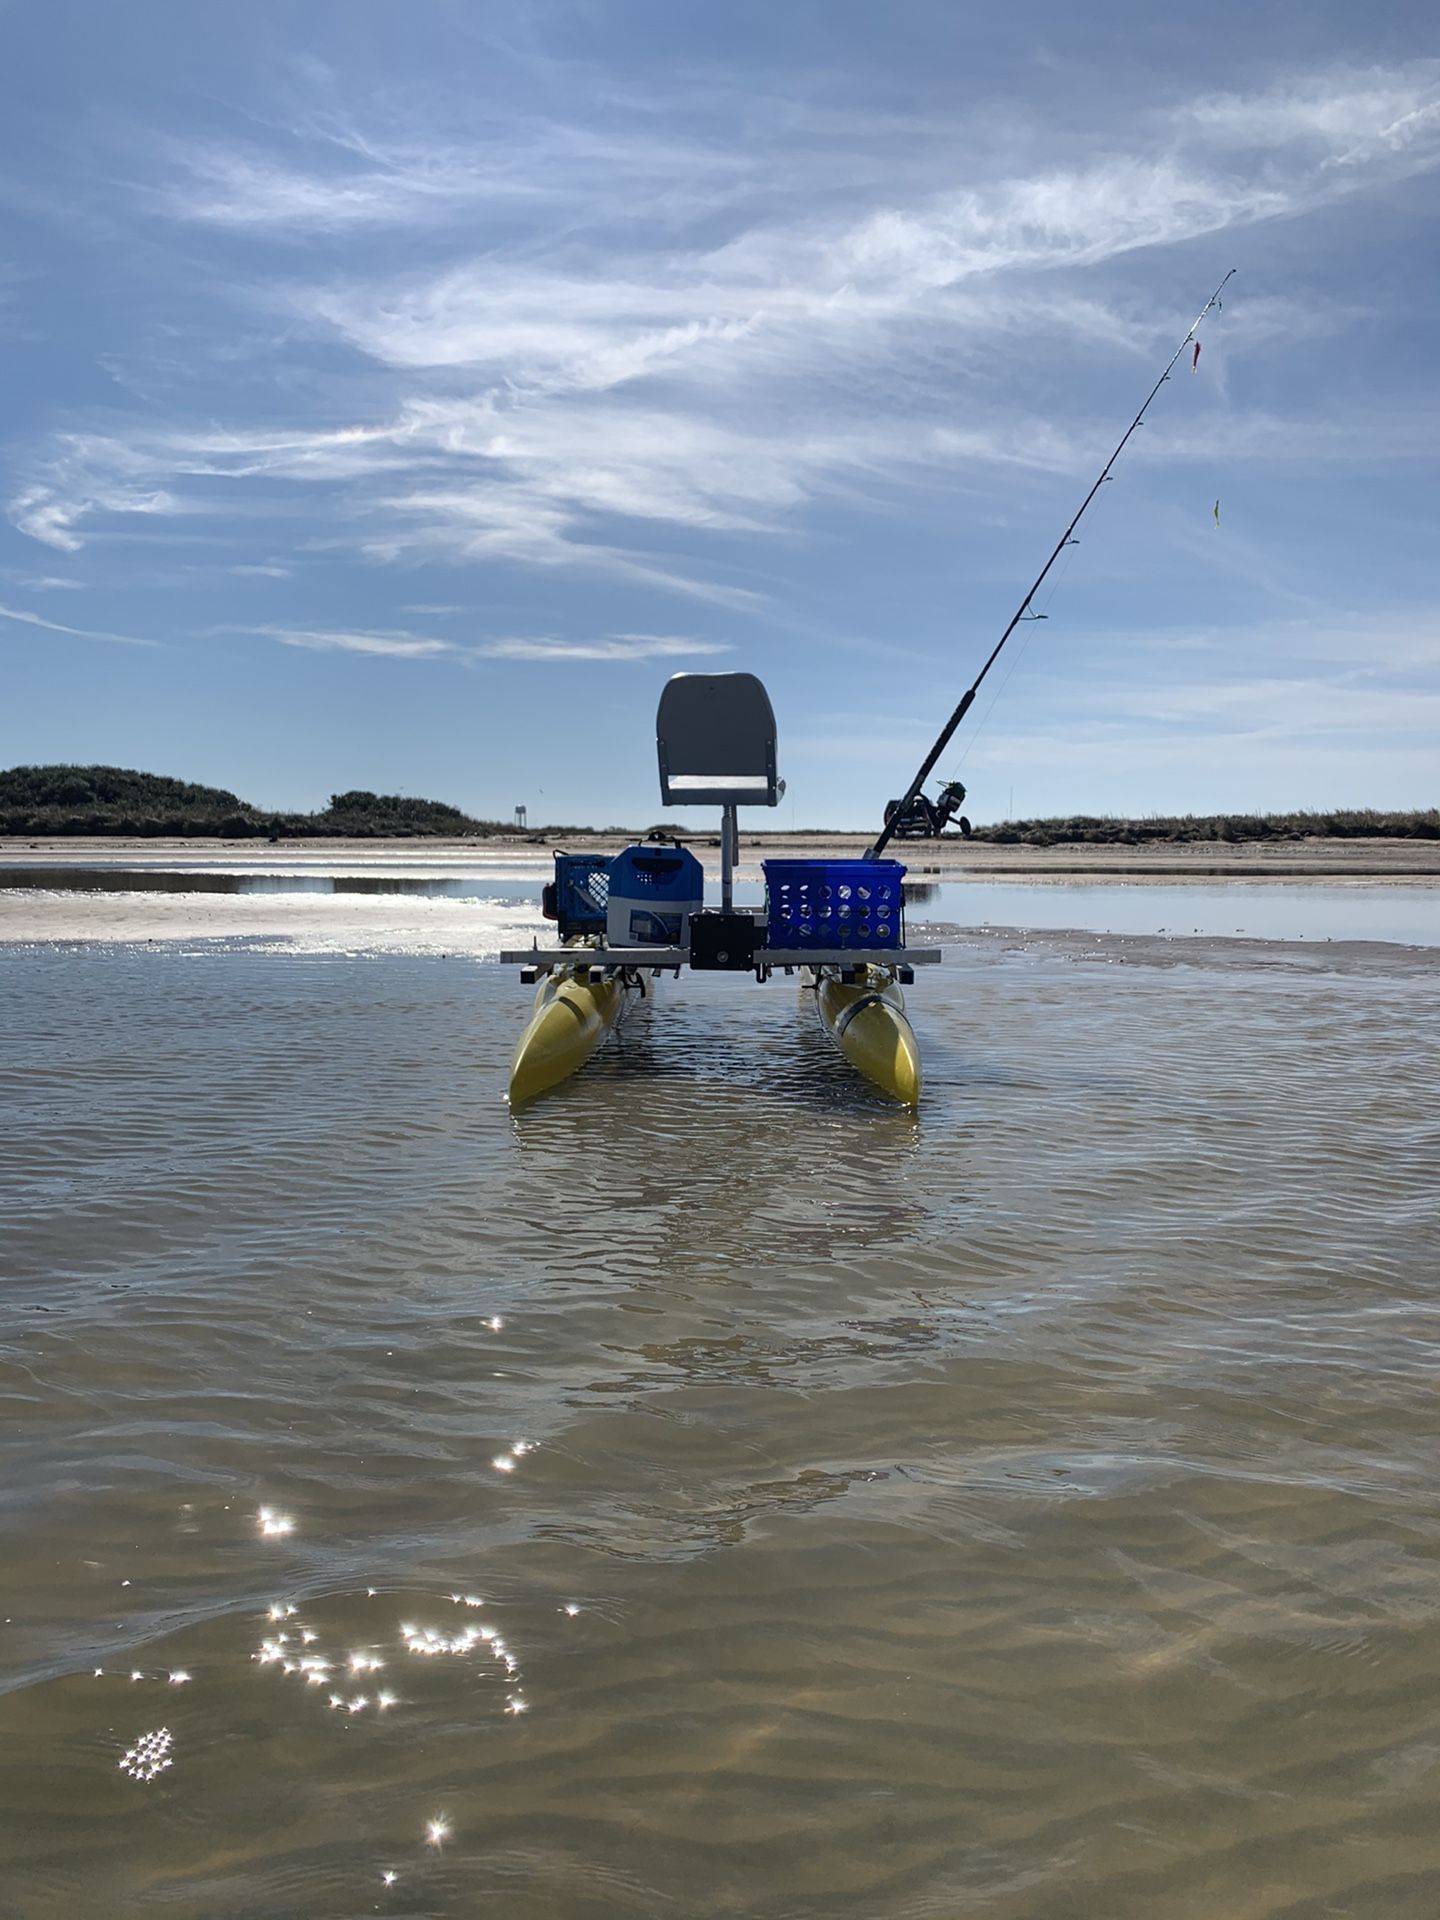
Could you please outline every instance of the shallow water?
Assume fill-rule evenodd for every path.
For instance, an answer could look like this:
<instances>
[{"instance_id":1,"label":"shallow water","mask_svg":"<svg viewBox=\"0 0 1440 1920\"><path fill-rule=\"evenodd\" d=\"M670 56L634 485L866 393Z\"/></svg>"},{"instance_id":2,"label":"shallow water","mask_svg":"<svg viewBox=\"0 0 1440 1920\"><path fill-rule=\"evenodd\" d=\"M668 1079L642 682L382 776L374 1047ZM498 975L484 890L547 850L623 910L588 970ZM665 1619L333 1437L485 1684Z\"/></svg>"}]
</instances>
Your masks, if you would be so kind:
<instances>
[{"instance_id":1,"label":"shallow water","mask_svg":"<svg viewBox=\"0 0 1440 1920\"><path fill-rule=\"evenodd\" d=\"M911 927L1019 928L1178 937L1238 937L1291 941L1361 940L1440 947L1440 887L1245 881L1239 884L1170 885L1145 882L1088 881L1083 884L932 880L916 867L904 888ZM540 868L496 867L465 873L267 871L221 865L169 867L59 862L52 865L0 866L0 904L23 911L26 895L113 894L328 898L355 897L433 900L499 908L539 909L541 890ZM765 896L759 876L743 869L734 894L739 905L759 905Z\"/></svg>"},{"instance_id":2,"label":"shallow water","mask_svg":"<svg viewBox=\"0 0 1440 1920\"><path fill-rule=\"evenodd\" d=\"M1440 888L1305 883L1275 884L1248 881L1241 884L1167 885L1150 882L1126 884L920 883L906 912L912 924L957 921L965 926L1065 930L1189 938L1239 937L1272 941L1372 941L1440 947Z\"/></svg>"},{"instance_id":3,"label":"shallow water","mask_svg":"<svg viewBox=\"0 0 1440 1920\"><path fill-rule=\"evenodd\" d=\"M784 982L672 981L571 1087L513 1119L498 1099L523 1000L512 976L466 959L310 956L209 946L0 951L0 1378L5 1416L1 1914L145 1916L693 1916L1188 1920L1432 1915L1440 1882L1440 1581L1434 1409L1440 1045L1435 958L1394 948L1061 937L962 936L911 995L929 1080L918 1118L890 1109L850 1076Z\"/></svg>"}]
</instances>

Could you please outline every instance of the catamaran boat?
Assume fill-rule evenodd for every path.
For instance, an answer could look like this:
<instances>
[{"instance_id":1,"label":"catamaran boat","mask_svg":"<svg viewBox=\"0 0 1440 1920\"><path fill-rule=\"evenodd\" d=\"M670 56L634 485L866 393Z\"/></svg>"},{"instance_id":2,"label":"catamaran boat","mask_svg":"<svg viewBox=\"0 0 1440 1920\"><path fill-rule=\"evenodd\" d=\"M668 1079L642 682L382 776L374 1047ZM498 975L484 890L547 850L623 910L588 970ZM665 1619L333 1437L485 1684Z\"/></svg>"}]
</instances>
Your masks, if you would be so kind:
<instances>
[{"instance_id":1,"label":"catamaran boat","mask_svg":"<svg viewBox=\"0 0 1440 1920\"><path fill-rule=\"evenodd\" d=\"M678 978L683 969L749 974L762 983L781 971L809 990L820 1023L849 1063L893 1099L913 1107L921 1091L920 1051L902 999L917 966L939 963L940 948L906 946L901 863L876 856L858 860L764 860L766 900L762 910L736 908L733 897L740 805L776 807L785 789L777 773L776 725L769 697L759 678L747 673L675 675L662 691L657 716L657 747L662 805L721 807L721 870L719 906L707 906L701 863L681 844L635 844L614 857L559 853L545 904L557 927L557 944L501 953L536 990L533 1014L518 1042L510 1074L509 1099L515 1107L557 1087L586 1064L631 1005L668 972Z\"/></svg>"}]
</instances>

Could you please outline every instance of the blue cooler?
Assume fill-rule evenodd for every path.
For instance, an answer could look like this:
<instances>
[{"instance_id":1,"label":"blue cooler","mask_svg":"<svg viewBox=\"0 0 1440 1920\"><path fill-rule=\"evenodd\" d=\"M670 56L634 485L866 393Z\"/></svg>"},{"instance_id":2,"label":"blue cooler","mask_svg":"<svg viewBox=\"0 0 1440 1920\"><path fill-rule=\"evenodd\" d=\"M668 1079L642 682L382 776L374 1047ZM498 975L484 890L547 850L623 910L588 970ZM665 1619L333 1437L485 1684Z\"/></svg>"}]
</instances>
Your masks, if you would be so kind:
<instances>
[{"instance_id":1,"label":"blue cooler","mask_svg":"<svg viewBox=\"0 0 1440 1920\"><path fill-rule=\"evenodd\" d=\"M684 947L689 943L689 915L702 909L704 890L703 872L700 862L684 848L635 845L624 850L610 862L606 932L607 944L613 947L656 946Z\"/></svg>"}]
</instances>

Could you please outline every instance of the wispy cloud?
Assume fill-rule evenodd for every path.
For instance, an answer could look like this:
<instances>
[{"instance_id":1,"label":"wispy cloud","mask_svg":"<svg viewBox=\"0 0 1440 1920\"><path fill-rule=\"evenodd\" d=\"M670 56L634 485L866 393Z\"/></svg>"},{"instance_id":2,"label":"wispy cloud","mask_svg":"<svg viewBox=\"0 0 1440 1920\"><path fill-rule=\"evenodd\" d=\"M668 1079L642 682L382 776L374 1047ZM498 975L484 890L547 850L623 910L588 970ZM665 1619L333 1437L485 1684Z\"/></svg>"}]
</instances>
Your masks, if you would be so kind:
<instances>
[{"instance_id":1,"label":"wispy cloud","mask_svg":"<svg viewBox=\"0 0 1440 1920\"><path fill-rule=\"evenodd\" d=\"M549 637L508 637L482 643L464 643L406 632L309 629L266 625L224 629L271 639L289 647L401 658L437 658L491 659L537 662L632 662L653 659L719 655L733 650L726 644L668 635L622 634L583 641Z\"/></svg>"},{"instance_id":2,"label":"wispy cloud","mask_svg":"<svg viewBox=\"0 0 1440 1920\"><path fill-rule=\"evenodd\" d=\"M1178 119L1211 147L1236 151L1297 148L1310 152L1326 167L1357 167L1378 159L1428 167L1440 142L1440 60L1419 59L1406 66L1343 71L1301 77L1253 94L1221 93L1203 97L1181 108Z\"/></svg>"},{"instance_id":3,"label":"wispy cloud","mask_svg":"<svg viewBox=\"0 0 1440 1920\"><path fill-rule=\"evenodd\" d=\"M495 641L470 649L476 656L531 661L601 661L630 662L661 658L720 655L734 650L726 644L703 642L680 637L636 635L620 635L607 639L588 641L513 638Z\"/></svg>"},{"instance_id":4,"label":"wispy cloud","mask_svg":"<svg viewBox=\"0 0 1440 1920\"><path fill-rule=\"evenodd\" d=\"M157 206L183 220L243 230L275 230L302 233L411 222L490 200L507 189L524 193L524 182L508 183L495 172L456 156L422 150L373 166L334 164L324 171L291 165L267 156L206 145L175 153L183 174L154 193Z\"/></svg>"},{"instance_id":5,"label":"wispy cloud","mask_svg":"<svg viewBox=\"0 0 1440 1920\"><path fill-rule=\"evenodd\" d=\"M76 529L79 524L95 516L113 514L166 514L179 510L173 495L162 488L148 491L118 486L96 475L104 468L108 450L99 442L78 460L62 460L49 481L24 488L10 503L11 520L20 531L42 543L65 552L79 551L84 543ZM135 464L128 450L117 444L123 466Z\"/></svg>"},{"instance_id":6,"label":"wispy cloud","mask_svg":"<svg viewBox=\"0 0 1440 1920\"><path fill-rule=\"evenodd\" d=\"M0 619L36 628L69 637L115 643L129 646L154 647L161 643L151 639L100 630L75 627L52 621L30 611L0 605Z\"/></svg>"},{"instance_id":7,"label":"wispy cloud","mask_svg":"<svg viewBox=\"0 0 1440 1920\"><path fill-rule=\"evenodd\" d=\"M343 283L296 293L301 311L388 367L467 367L528 390L602 391L684 367L699 376L830 355L866 339L883 353L893 348L893 326L968 289L966 305L943 304L933 318L990 333L1020 325L1066 331L1086 313L1113 337L1124 323L1077 289L1044 290L1017 280L1296 214L1403 173L1440 165L1440 66L1419 62L1358 77L1340 72L1252 95L1201 96L1141 132L1134 153L992 178L951 144L932 154L932 170L978 176L872 206L858 216L753 221L719 245L640 247L602 215L604 172L588 185L584 204L603 239L604 260L572 241L537 259L531 246L494 250L433 275Z\"/></svg>"},{"instance_id":8,"label":"wispy cloud","mask_svg":"<svg viewBox=\"0 0 1440 1920\"><path fill-rule=\"evenodd\" d=\"M491 112L487 136L453 140L409 129L379 134L330 115L300 127L284 153L209 143L166 145L167 177L147 194L153 208L185 221L246 232L302 236L390 226L432 225L516 206L532 221L539 209L563 208L588 195L598 174L618 187L628 182L651 197L658 191L674 207L684 189L695 193L702 177L719 186L748 172L750 164L740 152L652 132L620 138L585 127ZM714 191L702 197L713 206Z\"/></svg>"},{"instance_id":9,"label":"wispy cloud","mask_svg":"<svg viewBox=\"0 0 1440 1920\"><path fill-rule=\"evenodd\" d=\"M83 590L84 582L68 577L44 574L36 575L18 569L0 569L0 575L29 591L42 592Z\"/></svg>"},{"instance_id":10,"label":"wispy cloud","mask_svg":"<svg viewBox=\"0 0 1440 1920\"><path fill-rule=\"evenodd\" d=\"M1187 319L1093 275L1133 254L1291 218L1440 165L1440 66L1422 60L1358 73L1339 68L1248 93L1202 93L1138 123L1129 150L1029 134L996 158L963 128L921 128L922 152L893 134L851 196L824 190L847 150L840 124L807 141L666 135L636 118L624 132L499 116L458 138L412 126L375 133L320 115L269 147L175 146L149 204L171 219L270 238L402 226L417 237L398 269L355 247L325 274L298 266L264 296L286 352L352 355L332 402L273 429L174 420L59 435L37 451L10 508L16 526L39 541L72 552L106 515L224 514L239 496L287 513L297 486L325 505L327 539L384 566L436 557L458 567L578 568L744 613L762 609L768 588L755 574L758 545L809 530L823 505L886 511L914 478L1006 468L1079 472L1102 436L1054 386L1025 414L1008 375L1021 346L1043 367L1063 351L1099 364L1147 352ZM1154 462L1205 454L1312 461L1429 451L1430 421L1386 422L1338 404L1323 421L1241 415L1156 427L1138 455ZM1302 308L1267 294L1227 316L1227 349L1242 356L1306 325Z\"/></svg>"},{"instance_id":11,"label":"wispy cloud","mask_svg":"<svg viewBox=\"0 0 1440 1920\"><path fill-rule=\"evenodd\" d=\"M434 657L461 651L447 640L419 636L402 632L377 632L291 628L274 625L237 629L276 641L285 646L309 650L348 652L369 655L408 658Z\"/></svg>"}]
</instances>

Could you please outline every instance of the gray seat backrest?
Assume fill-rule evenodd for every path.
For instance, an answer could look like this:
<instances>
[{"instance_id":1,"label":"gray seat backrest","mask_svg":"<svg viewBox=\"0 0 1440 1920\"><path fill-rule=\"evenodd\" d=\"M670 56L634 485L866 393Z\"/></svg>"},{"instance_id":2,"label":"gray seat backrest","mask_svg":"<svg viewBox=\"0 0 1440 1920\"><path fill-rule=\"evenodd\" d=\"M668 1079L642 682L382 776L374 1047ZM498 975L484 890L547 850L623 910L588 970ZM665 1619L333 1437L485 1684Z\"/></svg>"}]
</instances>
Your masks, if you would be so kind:
<instances>
[{"instance_id":1,"label":"gray seat backrest","mask_svg":"<svg viewBox=\"0 0 1440 1920\"><path fill-rule=\"evenodd\" d=\"M777 777L775 720L768 694L759 679L750 673L681 674L672 677L662 691L656 721L661 795L664 805L777 805L782 789Z\"/></svg>"}]
</instances>

